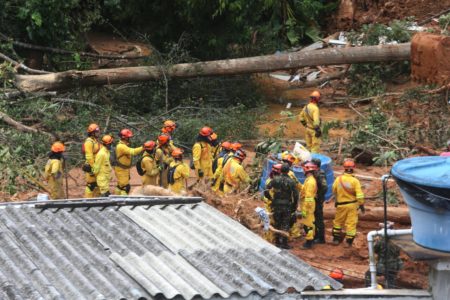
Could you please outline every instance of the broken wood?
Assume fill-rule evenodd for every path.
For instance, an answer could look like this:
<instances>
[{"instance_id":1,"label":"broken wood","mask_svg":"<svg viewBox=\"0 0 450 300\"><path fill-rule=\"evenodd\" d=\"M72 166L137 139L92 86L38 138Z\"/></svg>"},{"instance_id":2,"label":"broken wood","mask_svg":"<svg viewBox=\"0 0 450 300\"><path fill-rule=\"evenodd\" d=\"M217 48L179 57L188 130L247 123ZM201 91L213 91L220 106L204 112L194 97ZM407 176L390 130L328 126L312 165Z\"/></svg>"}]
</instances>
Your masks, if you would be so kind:
<instances>
[{"instance_id":1,"label":"broken wood","mask_svg":"<svg viewBox=\"0 0 450 300\"><path fill-rule=\"evenodd\" d=\"M15 84L20 90L32 92L46 90L46 91L67 89L88 86L119 84L134 82L143 82L162 78L166 76L174 78L189 78L201 76L219 76L268 72L279 70L289 70L307 66L328 65L406 60L410 60L410 43L403 44L371 46L348 48L332 48L320 50L233 59L192 63L186 63L169 66L163 71L161 66L148 66L105 69L80 71L75 70L41 75L16 75Z\"/></svg>"},{"instance_id":2,"label":"broken wood","mask_svg":"<svg viewBox=\"0 0 450 300\"><path fill-rule=\"evenodd\" d=\"M32 74L48 74L51 72L39 70L33 69L28 67L22 63L18 62L14 60L2 53L0 53L0 59L1 59L10 63L16 68L19 69L21 69L26 72Z\"/></svg>"},{"instance_id":3,"label":"broken wood","mask_svg":"<svg viewBox=\"0 0 450 300\"><path fill-rule=\"evenodd\" d=\"M279 234L285 237L289 238L290 236L291 235L287 232L282 230L279 230L275 228L271 225L269 225L269 231L272 231L274 233ZM258 224L258 225L251 228L252 230L256 230L263 227L263 224Z\"/></svg>"},{"instance_id":4,"label":"broken wood","mask_svg":"<svg viewBox=\"0 0 450 300\"><path fill-rule=\"evenodd\" d=\"M388 207L388 220L400 224L406 225L410 225L411 223L409 212L407 207ZM358 218L363 221L384 222L384 207L373 207L369 206L371 207L366 207L366 211L364 215L360 213ZM336 211L335 206L324 207L324 218L328 220L334 219Z\"/></svg>"},{"instance_id":5,"label":"broken wood","mask_svg":"<svg viewBox=\"0 0 450 300\"><path fill-rule=\"evenodd\" d=\"M287 90L292 90L316 86L328 81L340 78L346 74L345 70L337 72L336 72L329 74L317 79L309 81L299 81L299 83L294 86L288 88Z\"/></svg>"},{"instance_id":6,"label":"broken wood","mask_svg":"<svg viewBox=\"0 0 450 300\"><path fill-rule=\"evenodd\" d=\"M40 133L44 134L53 139L56 137L52 134L44 131L41 131L35 128L27 126L13 119L8 115L0 110L0 120L2 120L6 123L14 127L18 130L23 132Z\"/></svg>"}]
</instances>

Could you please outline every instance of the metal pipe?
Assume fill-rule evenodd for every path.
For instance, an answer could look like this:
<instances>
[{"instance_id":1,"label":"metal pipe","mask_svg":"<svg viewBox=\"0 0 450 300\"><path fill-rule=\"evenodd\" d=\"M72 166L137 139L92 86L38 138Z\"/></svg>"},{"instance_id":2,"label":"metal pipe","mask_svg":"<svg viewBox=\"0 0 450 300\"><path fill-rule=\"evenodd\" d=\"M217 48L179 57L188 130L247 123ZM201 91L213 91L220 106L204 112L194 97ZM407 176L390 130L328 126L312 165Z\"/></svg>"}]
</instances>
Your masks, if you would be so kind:
<instances>
[{"instance_id":1,"label":"metal pipe","mask_svg":"<svg viewBox=\"0 0 450 300\"><path fill-rule=\"evenodd\" d=\"M382 176L383 198L384 208L384 237L385 235L384 242L384 256L386 260L387 258L387 246L388 242L387 229L388 231L387 224L387 181L390 177L390 175L386 174ZM387 287L387 270L386 266L384 270L385 272L384 276L385 278L385 283Z\"/></svg>"},{"instance_id":2,"label":"metal pipe","mask_svg":"<svg viewBox=\"0 0 450 300\"><path fill-rule=\"evenodd\" d=\"M369 269L371 276L371 286L372 290L377 288L376 269L376 265L373 247L374 237L377 236L385 236L386 233L388 237L389 236L395 236L412 234L412 228L408 229L404 229L394 230L390 229L386 230L384 229L376 231L370 231L367 236L369 255ZM387 259L385 256L385 260Z\"/></svg>"}]
</instances>

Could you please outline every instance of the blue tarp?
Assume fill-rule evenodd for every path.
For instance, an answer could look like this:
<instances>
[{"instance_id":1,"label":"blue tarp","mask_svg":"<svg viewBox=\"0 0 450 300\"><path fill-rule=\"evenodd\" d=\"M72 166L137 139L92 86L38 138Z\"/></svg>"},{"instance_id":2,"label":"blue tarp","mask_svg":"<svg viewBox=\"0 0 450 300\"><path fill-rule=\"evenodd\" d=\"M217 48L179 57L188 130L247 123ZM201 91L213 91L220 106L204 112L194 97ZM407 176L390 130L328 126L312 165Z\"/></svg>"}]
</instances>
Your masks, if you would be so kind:
<instances>
[{"instance_id":1,"label":"blue tarp","mask_svg":"<svg viewBox=\"0 0 450 300\"><path fill-rule=\"evenodd\" d=\"M393 176L401 180L418 185L439 188L450 189L450 157L428 156L423 157L416 157L400 160L393 166L391 172Z\"/></svg>"},{"instance_id":2,"label":"blue tarp","mask_svg":"<svg viewBox=\"0 0 450 300\"><path fill-rule=\"evenodd\" d=\"M328 200L332 195L332 190L331 192L332 185L334 181L334 176L332 166L332 161L330 157L324 155L318 154L313 154L312 157L317 158L321 160L321 169L325 171L327 181L328 189L324 199ZM259 187L259 189L262 193L265 187L265 183L269 175L274 164L281 163L278 161L268 158L265 162L262 173L261 180ZM303 171L301 167L294 167L293 170L298 180L303 183L305 178ZM279 153L278 158L282 157Z\"/></svg>"}]
</instances>

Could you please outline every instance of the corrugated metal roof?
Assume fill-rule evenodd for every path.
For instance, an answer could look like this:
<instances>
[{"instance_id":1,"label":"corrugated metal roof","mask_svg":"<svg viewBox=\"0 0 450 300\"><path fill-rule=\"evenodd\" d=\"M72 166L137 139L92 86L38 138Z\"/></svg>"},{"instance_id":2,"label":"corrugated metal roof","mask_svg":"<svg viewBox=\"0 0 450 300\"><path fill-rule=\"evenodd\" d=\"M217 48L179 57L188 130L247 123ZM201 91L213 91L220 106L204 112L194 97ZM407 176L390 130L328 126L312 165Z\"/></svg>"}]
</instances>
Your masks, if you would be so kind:
<instances>
[{"instance_id":1,"label":"corrugated metal roof","mask_svg":"<svg viewBox=\"0 0 450 300\"><path fill-rule=\"evenodd\" d=\"M281 251L221 212L204 203L195 204L146 206L113 208L67 209L36 209L32 204L6 205L0 207L0 299L124 299L183 298L187 299L236 296L245 297L256 294L262 296L275 292L282 294L292 290L301 291L307 288L319 290L328 284L338 290L341 285L286 251Z\"/></svg>"}]
</instances>

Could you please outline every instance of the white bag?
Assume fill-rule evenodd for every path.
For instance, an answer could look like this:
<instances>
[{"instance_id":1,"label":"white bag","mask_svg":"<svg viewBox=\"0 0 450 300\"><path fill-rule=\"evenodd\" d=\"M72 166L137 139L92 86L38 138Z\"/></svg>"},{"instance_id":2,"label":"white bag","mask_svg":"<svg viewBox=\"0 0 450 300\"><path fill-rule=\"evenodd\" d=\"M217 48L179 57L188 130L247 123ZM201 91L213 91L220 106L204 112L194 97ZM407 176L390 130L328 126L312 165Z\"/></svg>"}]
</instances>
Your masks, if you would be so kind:
<instances>
[{"instance_id":1,"label":"white bag","mask_svg":"<svg viewBox=\"0 0 450 300\"><path fill-rule=\"evenodd\" d=\"M301 162L309 161L312 159L312 155L311 154L301 143L297 142L296 141L293 151L293 155L299 159L300 159Z\"/></svg>"}]
</instances>

